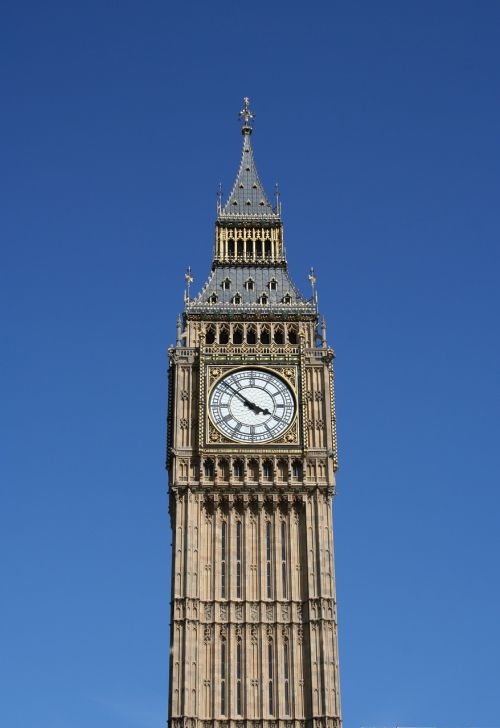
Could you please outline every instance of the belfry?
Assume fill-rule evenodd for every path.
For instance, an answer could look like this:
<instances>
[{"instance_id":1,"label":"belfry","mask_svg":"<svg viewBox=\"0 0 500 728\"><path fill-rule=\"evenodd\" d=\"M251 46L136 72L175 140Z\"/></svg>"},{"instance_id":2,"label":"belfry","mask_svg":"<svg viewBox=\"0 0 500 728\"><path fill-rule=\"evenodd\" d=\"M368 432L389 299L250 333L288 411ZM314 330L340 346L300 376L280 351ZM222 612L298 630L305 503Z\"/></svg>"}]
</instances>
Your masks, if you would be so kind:
<instances>
[{"instance_id":1,"label":"belfry","mask_svg":"<svg viewBox=\"0 0 500 728\"><path fill-rule=\"evenodd\" d=\"M314 274L311 270L312 298L304 297L289 278L279 195L272 206L257 173L251 142L253 115L245 98L242 119L243 148L236 180L227 200L218 199L212 269L202 290L191 298L192 275L189 269L183 314L178 320L176 346L169 349L169 384L167 460L171 525L173 530L169 720L170 728L237 728L340 728L341 721L333 544L332 498L335 492L337 453L334 397L333 350L327 345L325 324L319 320Z\"/></svg>"}]
</instances>

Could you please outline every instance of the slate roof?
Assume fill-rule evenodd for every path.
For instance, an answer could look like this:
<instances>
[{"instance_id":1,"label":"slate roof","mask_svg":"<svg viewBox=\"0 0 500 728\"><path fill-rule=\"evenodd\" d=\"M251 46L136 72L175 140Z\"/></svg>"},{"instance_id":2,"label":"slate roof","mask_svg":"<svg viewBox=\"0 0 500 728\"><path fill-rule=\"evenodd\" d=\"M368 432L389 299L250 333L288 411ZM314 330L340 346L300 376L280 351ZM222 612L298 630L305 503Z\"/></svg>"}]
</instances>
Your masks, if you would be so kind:
<instances>
[{"instance_id":1,"label":"slate roof","mask_svg":"<svg viewBox=\"0 0 500 728\"><path fill-rule=\"evenodd\" d=\"M272 206L266 194L257 172L251 142L251 127L245 125L242 130L243 134L243 145L240 165L233 188L225 204L218 212L217 220L226 220L257 219L280 221L280 215Z\"/></svg>"},{"instance_id":2,"label":"slate roof","mask_svg":"<svg viewBox=\"0 0 500 728\"><path fill-rule=\"evenodd\" d=\"M187 311L202 307L206 310L208 306L214 313L218 310L230 308L236 312L244 306L256 306L256 313L259 309L266 310L278 305L281 311L285 306L295 310L298 306L301 311L314 312L315 306L313 302L304 298L293 284L284 265L254 266L228 266L223 265L215 267L201 292L187 304ZM268 304L261 304L260 299L263 293L267 294ZM214 293L217 297L217 303L209 303ZM239 303L235 303L234 298L238 293L241 299ZM224 283L228 279L230 283L230 288L226 290ZM253 287L249 289L248 280L253 280ZM286 296L290 298L289 303L283 303Z\"/></svg>"}]
</instances>

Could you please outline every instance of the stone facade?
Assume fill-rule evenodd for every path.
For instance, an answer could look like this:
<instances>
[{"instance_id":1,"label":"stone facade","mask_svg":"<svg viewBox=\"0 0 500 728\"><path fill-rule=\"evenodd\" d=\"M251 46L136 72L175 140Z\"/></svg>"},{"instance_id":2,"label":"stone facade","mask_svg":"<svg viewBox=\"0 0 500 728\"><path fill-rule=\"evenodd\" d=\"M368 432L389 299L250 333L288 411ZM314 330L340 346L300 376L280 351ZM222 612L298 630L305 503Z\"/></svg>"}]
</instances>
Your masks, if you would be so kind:
<instances>
[{"instance_id":1,"label":"stone facade","mask_svg":"<svg viewBox=\"0 0 500 728\"><path fill-rule=\"evenodd\" d=\"M258 180L250 144L251 114L246 103L243 113L243 153L235 186L224 208L219 202L213 267L209 280L198 296L190 300L188 287L183 316L179 321L177 343L169 352L168 453L170 512L173 535L169 725L178 728L204 728L222 726L339 728L341 722L333 545L332 498L334 494L337 457L333 378L333 351L327 345L324 323L320 328L316 302L302 297L288 277L280 207L272 208ZM229 373L251 368L279 377L293 394L295 409L287 431L278 439L256 444L223 435L209 408L212 389ZM271 413L237 393L261 419Z\"/></svg>"}]
</instances>

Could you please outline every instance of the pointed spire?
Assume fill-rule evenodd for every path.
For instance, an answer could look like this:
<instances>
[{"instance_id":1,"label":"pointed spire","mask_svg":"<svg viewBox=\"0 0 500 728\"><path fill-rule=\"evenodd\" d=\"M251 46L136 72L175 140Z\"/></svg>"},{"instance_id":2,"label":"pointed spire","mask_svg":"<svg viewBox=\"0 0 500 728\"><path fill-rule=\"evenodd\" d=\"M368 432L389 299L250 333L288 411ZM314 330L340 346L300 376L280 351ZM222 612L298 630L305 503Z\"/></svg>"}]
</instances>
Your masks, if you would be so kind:
<instances>
[{"instance_id":1,"label":"pointed spire","mask_svg":"<svg viewBox=\"0 0 500 728\"><path fill-rule=\"evenodd\" d=\"M247 219L258 221L258 219L280 221L280 215L279 208L273 208L266 194L257 172L250 139L252 131L251 122L254 118L254 114L250 109L248 97L244 97L244 108L238 113L242 121L243 147L240 165L233 188L225 204L218 212L218 220Z\"/></svg>"}]
</instances>

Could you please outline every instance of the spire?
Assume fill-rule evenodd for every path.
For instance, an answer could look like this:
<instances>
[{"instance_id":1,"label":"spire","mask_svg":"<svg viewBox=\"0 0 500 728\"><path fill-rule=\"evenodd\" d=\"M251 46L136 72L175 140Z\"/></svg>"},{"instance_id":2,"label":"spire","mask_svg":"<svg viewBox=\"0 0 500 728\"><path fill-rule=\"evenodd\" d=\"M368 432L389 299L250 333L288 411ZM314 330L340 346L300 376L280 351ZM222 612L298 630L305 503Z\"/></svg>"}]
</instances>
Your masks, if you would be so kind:
<instances>
[{"instance_id":1,"label":"spire","mask_svg":"<svg viewBox=\"0 0 500 728\"><path fill-rule=\"evenodd\" d=\"M258 175L251 145L251 136L253 129L251 123L254 119L254 115L249 106L249 99L245 96L243 108L238 115L242 121L243 147L240 165L233 188L225 204L218 212L217 220L265 220L280 221L280 214L278 208L273 208L266 194Z\"/></svg>"}]
</instances>

